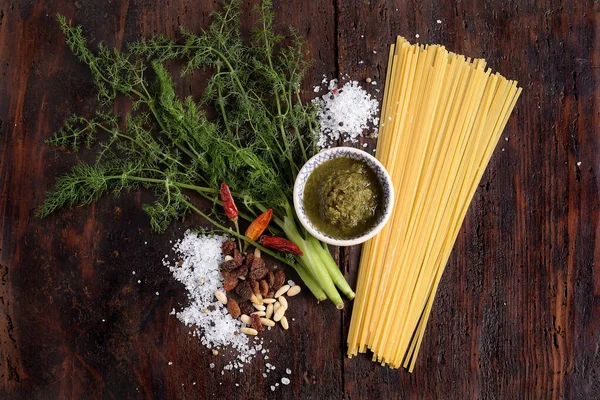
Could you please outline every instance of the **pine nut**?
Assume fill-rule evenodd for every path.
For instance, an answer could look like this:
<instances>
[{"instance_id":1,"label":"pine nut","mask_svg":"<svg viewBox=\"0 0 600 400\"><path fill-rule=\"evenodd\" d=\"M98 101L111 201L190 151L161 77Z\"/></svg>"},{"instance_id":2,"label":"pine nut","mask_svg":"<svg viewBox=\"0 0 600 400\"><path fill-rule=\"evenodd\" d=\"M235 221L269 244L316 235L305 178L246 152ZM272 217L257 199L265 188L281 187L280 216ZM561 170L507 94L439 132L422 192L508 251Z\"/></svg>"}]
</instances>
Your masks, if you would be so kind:
<instances>
[{"instance_id":1,"label":"pine nut","mask_svg":"<svg viewBox=\"0 0 600 400\"><path fill-rule=\"evenodd\" d=\"M267 318L271 318L271 315L272 317L274 311L274 307L273 304L268 304L266 308L266 313L265 317Z\"/></svg>"},{"instance_id":2,"label":"pine nut","mask_svg":"<svg viewBox=\"0 0 600 400\"><path fill-rule=\"evenodd\" d=\"M257 258L261 258L261 250L259 248L255 248L254 252L254 256Z\"/></svg>"},{"instance_id":3,"label":"pine nut","mask_svg":"<svg viewBox=\"0 0 600 400\"><path fill-rule=\"evenodd\" d=\"M257 293L256 296L261 304L263 303L263 298L261 294L259 293Z\"/></svg>"},{"instance_id":4,"label":"pine nut","mask_svg":"<svg viewBox=\"0 0 600 400\"><path fill-rule=\"evenodd\" d=\"M250 314L253 315L258 315L260 317L266 317L266 315L265 311L256 311Z\"/></svg>"},{"instance_id":5,"label":"pine nut","mask_svg":"<svg viewBox=\"0 0 600 400\"><path fill-rule=\"evenodd\" d=\"M241 321L245 324L249 324L251 323L251 319L248 315L244 314L243 313L240 317Z\"/></svg>"},{"instance_id":6,"label":"pine nut","mask_svg":"<svg viewBox=\"0 0 600 400\"><path fill-rule=\"evenodd\" d=\"M217 355L219 354L218 350L214 349L212 350L212 354L216 356Z\"/></svg>"},{"instance_id":7,"label":"pine nut","mask_svg":"<svg viewBox=\"0 0 600 400\"><path fill-rule=\"evenodd\" d=\"M281 307L274 313L273 320L277 322L281 320L284 316L286 309L287 308Z\"/></svg>"},{"instance_id":8,"label":"pine nut","mask_svg":"<svg viewBox=\"0 0 600 400\"><path fill-rule=\"evenodd\" d=\"M283 316L280 322L282 326L285 330L288 330L289 328L289 324L287 318L284 316Z\"/></svg>"},{"instance_id":9,"label":"pine nut","mask_svg":"<svg viewBox=\"0 0 600 400\"><path fill-rule=\"evenodd\" d=\"M229 261L234 260L232 256L228 255L226 255L224 261L225 259L225 262Z\"/></svg>"},{"instance_id":10,"label":"pine nut","mask_svg":"<svg viewBox=\"0 0 600 400\"><path fill-rule=\"evenodd\" d=\"M269 319L265 318L260 318L261 323L266 326L275 326L275 322Z\"/></svg>"},{"instance_id":11,"label":"pine nut","mask_svg":"<svg viewBox=\"0 0 600 400\"><path fill-rule=\"evenodd\" d=\"M282 308L283 306L286 310L288 307L288 303L285 297L282 296L278 298L279 303L280 302Z\"/></svg>"},{"instance_id":12,"label":"pine nut","mask_svg":"<svg viewBox=\"0 0 600 400\"><path fill-rule=\"evenodd\" d=\"M275 293L274 298L278 298L287 292L290 288L290 286L288 285L284 285Z\"/></svg>"},{"instance_id":13,"label":"pine nut","mask_svg":"<svg viewBox=\"0 0 600 400\"><path fill-rule=\"evenodd\" d=\"M223 304L227 304L227 298L225 294L221 290L217 290L215 293L215 296L219 302L220 301Z\"/></svg>"},{"instance_id":14,"label":"pine nut","mask_svg":"<svg viewBox=\"0 0 600 400\"><path fill-rule=\"evenodd\" d=\"M252 304L254 308L260 311L265 311L266 309L267 308L263 305L260 305Z\"/></svg>"},{"instance_id":15,"label":"pine nut","mask_svg":"<svg viewBox=\"0 0 600 400\"><path fill-rule=\"evenodd\" d=\"M296 295L300 293L301 289L302 288L298 285L294 285L288 290L287 295L289 297L295 296Z\"/></svg>"},{"instance_id":16,"label":"pine nut","mask_svg":"<svg viewBox=\"0 0 600 400\"><path fill-rule=\"evenodd\" d=\"M251 301L253 305L261 305L261 301L258 299L256 295L252 294L250 298L250 302Z\"/></svg>"},{"instance_id":17,"label":"pine nut","mask_svg":"<svg viewBox=\"0 0 600 400\"><path fill-rule=\"evenodd\" d=\"M256 336L258 333L258 331L254 329L245 327L243 327L242 329L241 327L241 332L247 335L251 335Z\"/></svg>"},{"instance_id":18,"label":"pine nut","mask_svg":"<svg viewBox=\"0 0 600 400\"><path fill-rule=\"evenodd\" d=\"M277 300L273 298L266 298L268 299L263 299L263 304L272 304L276 302Z\"/></svg>"},{"instance_id":19,"label":"pine nut","mask_svg":"<svg viewBox=\"0 0 600 400\"><path fill-rule=\"evenodd\" d=\"M280 309L281 304L278 302L276 302L273 304L274 308L274 312L276 312L279 307Z\"/></svg>"}]
</instances>

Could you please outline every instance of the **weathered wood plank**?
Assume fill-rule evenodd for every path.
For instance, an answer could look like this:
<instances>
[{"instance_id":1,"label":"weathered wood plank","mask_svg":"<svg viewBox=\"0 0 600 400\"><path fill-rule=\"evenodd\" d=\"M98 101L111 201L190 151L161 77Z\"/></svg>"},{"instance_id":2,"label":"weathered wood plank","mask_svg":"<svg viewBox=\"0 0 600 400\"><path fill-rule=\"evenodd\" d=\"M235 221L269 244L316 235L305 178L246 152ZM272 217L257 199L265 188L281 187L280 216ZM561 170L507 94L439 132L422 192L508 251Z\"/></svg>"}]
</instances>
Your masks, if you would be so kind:
<instances>
[{"instance_id":1,"label":"weathered wood plank","mask_svg":"<svg viewBox=\"0 0 600 400\"><path fill-rule=\"evenodd\" d=\"M176 35L180 24L195 31L207 26L210 12L218 8L218 2L164 1L142 2L28 2L0 4L0 53L2 57L0 88L0 278L0 324L0 398L264 398L272 395L271 388L291 368L291 385L276 388L281 397L342 398L340 313L328 303L316 305L308 290L290 301L290 332L275 329L265 335L270 359L276 370L263 379L264 361L255 361L241 373L220 374L226 357L215 357L192 337L186 327L168 313L186 302L182 287L173 281L160 259L170 253L171 241L182 237L184 230L201 222L196 217L175 225L164 235L153 235L140 205L153 199L150 194L126 194L117 199L106 197L94 206L59 213L41 221L32 215L50 184L80 158L89 159L91 154L76 155L52 150L42 143L70 113L89 113L95 102L95 93L89 72L68 50L53 18L58 11L82 25L94 45L101 41L118 48L139 37L159 33ZM275 1L276 29L284 35L291 24L308 40L311 53L316 60L304 83L310 99L312 85L322 74L335 69L333 4L296 5ZM177 81L179 94L200 96L204 79L197 74ZM249 13L256 2L244 3L243 23L247 29L253 18ZM127 112L127 105L119 105L119 112ZM291 272L288 277L300 281Z\"/></svg>"},{"instance_id":2,"label":"weathered wood plank","mask_svg":"<svg viewBox=\"0 0 600 400\"><path fill-rule=\"evenodd\" d=\"M598 3L589 2L553 2L541 4L527 1L497 2L454 2L437 5L432 2L399 1L385 2L338 1L338 39L340 72L348 72L351 76L374 75L379 79L384 76L388 45L398 33L414 41L443 44L453 51L487 59L489 67L519 81L524 88L522 96L473 201L442 282L414 374L390 371L374 364L366 356L344 361L347 398L560 398L591 398L600 396L598 375L600 335L597 330L600 306L597 271L593 270L599 259L597 239L598 215L598 134Z\"/></svg>"}]
</instances>

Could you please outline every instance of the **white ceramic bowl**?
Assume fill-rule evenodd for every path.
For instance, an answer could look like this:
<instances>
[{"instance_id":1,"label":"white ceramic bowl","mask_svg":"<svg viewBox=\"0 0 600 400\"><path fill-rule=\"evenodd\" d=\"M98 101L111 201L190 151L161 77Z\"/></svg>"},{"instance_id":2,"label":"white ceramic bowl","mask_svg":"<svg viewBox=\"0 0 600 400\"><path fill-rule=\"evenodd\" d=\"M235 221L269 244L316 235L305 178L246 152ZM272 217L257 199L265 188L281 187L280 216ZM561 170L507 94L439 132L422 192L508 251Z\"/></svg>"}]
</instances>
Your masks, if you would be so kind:
<instances>
[{"instance_id":1,"label":"white ceramic bowl","mask_svg":"<svg viewBox=\"0 0 600 400\"><path fill-rule=\"evenodd\" d=\"M349 147L334 147L320 152L311 158L300 170L295 181L293 196L294 205L296 214L299 220L308 232L318 239L326 243L337 246L350 246L362 243L376 235L383 227L390 217L394 202L394 191L391 179L388 172L380 162L374 157L362 150ZM303 202L304 190L308 178L312 171L324 162L339 157L347 157L364 161L367 165L373 169L382 184L384 200L383 201L384 209L378 221L370 230L359 236L348 239L341 239L330 236L320 231L309 219L305 211Z\"/></svg>"}]
</instances>

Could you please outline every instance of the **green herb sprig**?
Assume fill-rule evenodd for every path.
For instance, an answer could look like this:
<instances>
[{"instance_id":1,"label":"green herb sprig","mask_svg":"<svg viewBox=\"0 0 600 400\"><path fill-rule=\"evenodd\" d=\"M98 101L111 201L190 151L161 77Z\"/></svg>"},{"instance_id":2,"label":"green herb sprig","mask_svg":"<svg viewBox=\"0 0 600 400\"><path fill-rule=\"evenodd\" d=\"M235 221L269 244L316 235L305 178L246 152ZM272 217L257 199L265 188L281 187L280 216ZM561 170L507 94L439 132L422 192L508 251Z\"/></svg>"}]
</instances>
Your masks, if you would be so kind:
<instances>
[{"instance_id":1,"label":"green herb sprig","mask_svg":"<svg viewBox=\"0 0 600 400\"><path fill-rule=\"evenodd\" d=\"M43 217L61 208L86 205L96 201L104 194L143 189L152 190L156 196L154 204L144 205L154 231L163 232L171 222L190 212L198 213L217 229L246 241L282 262L294 267L319 301L329 297L339 309L344 306L338 290L351 299L354 295L326 247L298 226L289 201L298 169L316 150L316 131L318 124L313 104L301 101L300 85L308 65L306 50L301 38L293 31L291 45L284 46L282 37L274 34L271 4L266 0L258 7L259 21L248 42L243 41L240 31L240 3L235 1L225 4L222 12L213 14L213 21L207 29L197 34L181 29L182 40L159 36L131 44L126 51L110 50L102 44L93 52L88 45L81 27L71 25L62 15L57 18L67 43L75 55L88 66L98 89L99 109L93 117L72 116L47 143L79 150L82 146L99 148L94 164L78 164L49 190L37 214ZM271 251L242 236L224 224L217 212L205 213L193 204L188 195L192 191L218 205L218 187L222 181L227 182L243 209L240 217L250 220L267 208L274 209L273 230L281 232L300 247L304 255L294 258ZM200 69L211 72L200 102L176 97L173 80L163 63L183 59L186 64L182 75ZM125 96L133 101L133 112L124 118L111 113L111 106L118 96ZM205 115L208 108L216 116L210 119Z\"/></svg>"}]
</instances>

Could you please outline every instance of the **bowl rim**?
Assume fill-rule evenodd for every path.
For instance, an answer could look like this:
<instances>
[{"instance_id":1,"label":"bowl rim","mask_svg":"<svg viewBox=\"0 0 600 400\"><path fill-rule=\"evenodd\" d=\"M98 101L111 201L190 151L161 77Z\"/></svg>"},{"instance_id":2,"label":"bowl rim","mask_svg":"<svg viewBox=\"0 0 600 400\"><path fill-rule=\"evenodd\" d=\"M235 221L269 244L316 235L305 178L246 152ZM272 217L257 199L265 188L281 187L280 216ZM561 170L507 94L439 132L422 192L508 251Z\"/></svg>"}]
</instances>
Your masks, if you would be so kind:
<instances>
[{"instance_id":1,"label":"bowl rim","mask_svg":"<svg viewBox=\"0 0 600 400\"><path fill-rule=\"evenodd\" d=\"M295 212L298 219L305 229L313 236L323 242L333 245L342 247L351 246L363 243L379 233L391 217L394 203L395 194L392 179L387 170L380 161L370 154L363 150L352 147L342 146L325 149L316 154L312 157L300 168L295 181L293 191L293 199ZM337 239L326 236L311 226L308 222L308 215L300 213L300 202L298 194L302 185L300 181L300 176L306 172L307 166L313 162L317 157L326 154L337 152L350 152L358 155L363 158L368 160L378 166L384 173L385 182L381 184L386 184L389 188L389 195L385 206L383 218L368 232L363 235L350 239ZM336 157L334 157L324 160L315 165L315 168L324 162Z\"/></svg>"}]
</instances>

